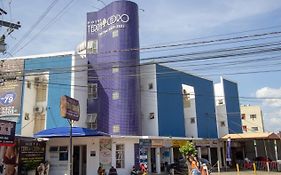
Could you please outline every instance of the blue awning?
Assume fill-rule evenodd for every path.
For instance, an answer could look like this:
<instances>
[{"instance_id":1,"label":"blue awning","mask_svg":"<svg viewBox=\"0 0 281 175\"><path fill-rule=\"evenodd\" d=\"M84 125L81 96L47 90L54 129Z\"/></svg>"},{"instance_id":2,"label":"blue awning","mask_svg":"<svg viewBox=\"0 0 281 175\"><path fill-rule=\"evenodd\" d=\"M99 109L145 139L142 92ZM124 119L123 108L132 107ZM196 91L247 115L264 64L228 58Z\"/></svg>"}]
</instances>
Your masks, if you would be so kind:
<instances>
[{"instance_id":1,"label":"blue awning","mask_svg":"<svg viewBox=\"0 0 281 175\"><path fill-rule=\"evenodd\" d=\"M70 135L70 127L57 127L59 128L55 128L43 130L35 134L34 135L35 138L45 138L62 137L69 137ZM109 136L109 134L96 130L94 130L86 128L76 127L72 127L72 136L75 137L83 137L100 136Z\"/></svg>"}]
</instances>

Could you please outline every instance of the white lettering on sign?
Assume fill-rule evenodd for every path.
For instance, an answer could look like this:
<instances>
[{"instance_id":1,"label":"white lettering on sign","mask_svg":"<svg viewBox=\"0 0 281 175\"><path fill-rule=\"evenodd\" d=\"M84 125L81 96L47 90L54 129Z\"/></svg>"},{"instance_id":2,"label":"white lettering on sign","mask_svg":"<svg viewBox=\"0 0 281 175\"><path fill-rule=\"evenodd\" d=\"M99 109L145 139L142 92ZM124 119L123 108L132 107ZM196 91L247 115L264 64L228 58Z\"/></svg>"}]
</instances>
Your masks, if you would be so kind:
<instances>
[{"instance_id":1,"label":"white lettering on sign","mask_svg":"<svg viewBox=\"0 0 281 175\"><path fill-rule=\"evenodd\" d=\"M11 135L11 129L13 128L13 124L12 123L8 123L4 122L6 123L0 123L0 135Z\"/></svg>"},{"instance_id":2,"label":"white lettering on sign","mask_svg":"<svg viewBox=\"0 0 281 175\"><path fill-rule=\"evenodd\" d=\"M101 19L93 21L88 21L88 33L93 33L101 31L104 28L108 26L110 26L116 23L125 23L129 22L130 19L128 15L126 14L115 14L117 15L113 15L106 19L106 18Z\"/></svg>"}]
</instances>

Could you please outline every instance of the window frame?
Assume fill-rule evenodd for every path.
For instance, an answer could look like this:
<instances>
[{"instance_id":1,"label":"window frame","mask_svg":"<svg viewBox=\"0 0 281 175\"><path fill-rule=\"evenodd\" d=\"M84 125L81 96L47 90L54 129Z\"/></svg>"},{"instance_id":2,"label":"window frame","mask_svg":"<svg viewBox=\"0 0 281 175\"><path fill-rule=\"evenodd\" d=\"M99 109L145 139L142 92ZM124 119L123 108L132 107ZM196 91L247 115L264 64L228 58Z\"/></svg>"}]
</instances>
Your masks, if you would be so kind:
<instances>
[{"instance_id":1,"label":"window frame","mask_svg":"<svg viewBox=\"0 0 281 175\"><path fill-rule=\"evenodd\" d=\"M115 167L119 169L125 168L125 144L116 144L116 145L115 149L116 147L115 154L116 152L115 157L116 162L115 165L116 163ZM118 146L122 146L122 149L118 149L117 150ZM121 155L119 158L116 156ZM118 164L118 161L120 161L120 164Z\"/></svg>"},{"instance_id":2,"label":"window frame","mask_svg":"<svg viewBox=\"0 0 281 175\"><path fill-rule=\"evenodd\" d=\"M88 83L88 99L98 99L98 83Z\"/></svg>"},{"instance_id":3,"label":"window frame","mask_svg":"<svg viewBox=\"0 0 281 175\"><path fill-rule=\"evenodd\" d=\"M98 40L96 39L94 40L89 40L87 41L86 50L87 54L97 54L98 52Z\"/></svg>"}]
</instances>

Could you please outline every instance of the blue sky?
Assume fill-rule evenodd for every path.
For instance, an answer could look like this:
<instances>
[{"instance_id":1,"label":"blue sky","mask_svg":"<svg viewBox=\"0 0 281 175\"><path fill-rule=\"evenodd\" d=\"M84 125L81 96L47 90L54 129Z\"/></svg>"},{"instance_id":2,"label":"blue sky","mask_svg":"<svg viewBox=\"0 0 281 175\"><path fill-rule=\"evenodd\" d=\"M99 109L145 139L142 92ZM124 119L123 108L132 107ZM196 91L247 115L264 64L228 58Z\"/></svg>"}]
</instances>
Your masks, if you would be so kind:
<instances>
[{"instance_id":1,"label":"blue sky","mask_svg":"<svg viewBox=\"0 0 281 175\"><path fill-rule=\"evenodd\" d=\"M277 31L281 31L281 1L277 0L237 0L231 1L209 0L133 0L139 5L140 29L140 37L141 47L171 43L197 41L199 37L202 40L207 40L226 37L231 37L249 34ZM96 0L59 0L43 19L38 20L39 17L54 0L2 0L0 6L10 14L0 17L5 20L20 21L22 25L21 29L12 33L7 39L9 53L1 57L5 58L11 55L20 56L74 50L79 43L85 39L86 23L86 12L95 11L99 8L103 8L104 4ZM260 98L269 97L281 97L281 87L280 72L269 73L224 75L225 77L238 83L240 97L246 97ZM236 73L244 70L254 71L281 69L280 62L280 58L270 64L249 64L224 69L214 66L210 69L197 71L187 67L189 63L185 63L184 69L179 64L171 65L179 68L203 76L216 82L219 80L219 76L210 76L213 74L219 74ZM256 99L245 98L240 100L240 104L257 104L261 105L264 112L265 129L271 131L281 130L281 100L275 99L258 100ZM166 52L142 53L142 58L178 53L186 53L213 49L217 47L221 48L238 46L240 44L230 44L218 46L186 49ZM278 41L278 37L266 40L267 42ZM62 13L56 16L69 2L70 4ZM25 36L25 40L17 47L17 43ZM26 34L35 23L37 24L30 33ZM109 4L112 0L103 0L104 3ZM280 56L279 52L269 56ZM257 30L255 29L267 28L263 30ZM248 31L250 32L239 33L243 31ZM3 27L1 33L5 32Z\"/></svg>"}]
</instances>

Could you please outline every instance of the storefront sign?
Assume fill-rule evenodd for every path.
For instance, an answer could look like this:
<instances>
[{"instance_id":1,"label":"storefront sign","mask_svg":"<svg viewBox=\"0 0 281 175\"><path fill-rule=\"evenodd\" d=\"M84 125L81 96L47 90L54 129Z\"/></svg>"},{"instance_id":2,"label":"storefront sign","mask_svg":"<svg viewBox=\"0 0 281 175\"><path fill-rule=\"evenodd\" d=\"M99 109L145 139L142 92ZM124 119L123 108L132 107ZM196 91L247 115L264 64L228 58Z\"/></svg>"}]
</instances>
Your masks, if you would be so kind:
<instances>
[{"instance_id":1,"label":"storefront sign","mask_svg":"<svg viewBox=\"0 0 281 175\"><path fill-rule=\"evenodd\" d=\"M19 164L21 165L19 168L19 174L23 174L25 172L36 169L40 164L40 163L44 163L45 159L45 152L46 144L45 142L41 142L28 140L20 140L19 145Z\"/></svg>"},{"instance_id":2,"label":"storefront sign","mask_svg":"<svg viewBox=\"0 0 281 175\"><path fill-rule=\"evenodd\" d=\"M14 144L15 136L15 132L16 124L17 123L3 120L0 120L0 145L10 145Z\"/></svg>"},{"instance_id":3,"label":"storefront sign","mask_svg":"<svg viewBox=\"0 0 281 175\"><path fill-rule=\"evenodd\" d=\"M149 139L139 139L139 143L140 147L150 147L151 145L151 140Z\"/></svg>"},{"instance_id":4,"label":"storefront sign","mask_svg":"<svg viewBox=\"0 0 281 175\"><path fill-rule=\"evenodd\" d=\"M79 101L70 97L66 96L62 96L60 102L60 112L62 117L65 118L76 121L78 121L80 117L80 110Z\"/></svg>"},{"instance_id":5,"label":"storefront sign","mask_svg":"<svg viewBox=\"0 0 281 175\"><path fill-rule=\"evenodd\" d=\"M173 147L179 147L185 145L187 141L185 140L173 140L172 143L173 143Z\"/></svg>"},{"instance_id":6,"label":"storefront sign","mask_svg":"<svg viewBox=\"0 0 281 175\"><path fill-rule=\"evenodd\" d=\"M163 145L163 140L158 139L155 139L151 140L151 146L154 147L162 147Z\"/></svg>"},{"instance_id":7,"label":"storefront sign","mask_svg":"<svg viewBox=\"0 0 281 175\"><path fill-rule=\"evenodd\" d=\"M17 122L20 114L21 105L22 87L22 81L20 80L22 77L23 64L23 60L4 60L6 61L0 63L1 64L0 69L1 74L0 77L0 119L5 120L7 120Z\"/></svg>"}]
</instances>

